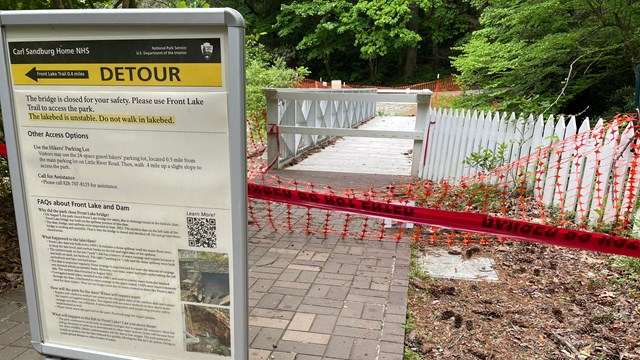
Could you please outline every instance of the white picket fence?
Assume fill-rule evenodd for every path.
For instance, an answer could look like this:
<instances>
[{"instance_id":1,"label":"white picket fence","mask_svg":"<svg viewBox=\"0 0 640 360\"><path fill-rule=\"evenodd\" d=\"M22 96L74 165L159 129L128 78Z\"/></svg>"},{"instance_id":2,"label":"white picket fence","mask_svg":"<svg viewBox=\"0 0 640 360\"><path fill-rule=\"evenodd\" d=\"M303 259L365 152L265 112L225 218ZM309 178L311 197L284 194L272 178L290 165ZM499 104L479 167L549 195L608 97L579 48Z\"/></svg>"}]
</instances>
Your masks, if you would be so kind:
<instances>
[{"instance_id":1,"label":"white picket fence","mask_svg":"<svg viewBox=\"0 0 640 360\"><path fill-rule=\"evenodd\" d=\"M472 180L483 169L473 168L462 162L471 154L485 148L495 152L502 143L506 145L504 166L482 175L482 180L496 183L502 181L516 181L517 173L534 192L534 197L546 204L562 207L566 212L575 212L577 220L602 221L608 222L632 215L636 206L640 176L640 151L633 151L633 142L637 141L634 127L630 123L621 128L617 125L605 125L601 118L592 129L587 118L578 126L576 118L532 116L523 117L505 113L431 109L426 127L422 163L419 170L419 176L428 180L458 183L466 179Z\"/></svg>"}]
</instances>

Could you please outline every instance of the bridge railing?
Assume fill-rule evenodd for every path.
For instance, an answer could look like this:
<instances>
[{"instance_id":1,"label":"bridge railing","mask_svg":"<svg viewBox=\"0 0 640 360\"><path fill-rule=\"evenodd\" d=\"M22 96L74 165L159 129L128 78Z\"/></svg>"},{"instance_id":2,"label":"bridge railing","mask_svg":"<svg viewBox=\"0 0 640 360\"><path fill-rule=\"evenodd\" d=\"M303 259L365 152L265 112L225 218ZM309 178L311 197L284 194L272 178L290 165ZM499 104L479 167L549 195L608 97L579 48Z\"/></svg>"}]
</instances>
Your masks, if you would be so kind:
<instances>
[{"instance_id":1,"label":"bridge railing","mask_svg":"<svg viewBox=\"0 0 640 360\"><path fill-rule=\"evenodd\" d=\"M421 157L425 126L432 92L428 90L417 91L362 89L265 89L267 104L267 144L268 164L274 168L279 169L313 149L336 137L345 137L349 136L379 138L414 139L412 167L412 175L417 176ZM395 103L417 103L416 122L414 131L363 130L353 128L376 116L376 102Z\"/></svg>"}]
</instances>

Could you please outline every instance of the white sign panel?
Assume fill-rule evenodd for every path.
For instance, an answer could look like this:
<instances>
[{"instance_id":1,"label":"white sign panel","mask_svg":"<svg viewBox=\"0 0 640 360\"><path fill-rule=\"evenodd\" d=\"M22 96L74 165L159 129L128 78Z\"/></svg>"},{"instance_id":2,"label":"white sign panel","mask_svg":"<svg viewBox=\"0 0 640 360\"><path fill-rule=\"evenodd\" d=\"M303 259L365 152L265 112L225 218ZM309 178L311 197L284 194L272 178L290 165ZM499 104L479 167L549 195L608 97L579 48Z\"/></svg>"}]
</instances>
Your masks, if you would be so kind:
<instances>
[{"instance_id":1,"label":"white sign panel","mask_svg":"<svg viewBox=\"0 0 640 360\"><path fill-rule=\"evenodd\" d=\"M59 27L57 31L6 27L5 39L13 102L13 136L20 166L21 192L25 214L40 327L41 343L95 353L109 354L112 358L179 359L245 358L246 349L234 351L239 344L246 346L246 339L235 338L247 324L234 322L240 312L246 318L246 290L233 287L246 285L246 268L246 254L234 254L234 241L246 241L241 226L233 225L246 221L233 206L245 206L234 187L246 180L233 177L231 168L244 169L244 165L233 164L234 143L245 143L230 136L243 126L231 123L229 100L229 36L223 29L155 28L151 31L111 31L86 27Z\"/></svg>"}]
</instances>

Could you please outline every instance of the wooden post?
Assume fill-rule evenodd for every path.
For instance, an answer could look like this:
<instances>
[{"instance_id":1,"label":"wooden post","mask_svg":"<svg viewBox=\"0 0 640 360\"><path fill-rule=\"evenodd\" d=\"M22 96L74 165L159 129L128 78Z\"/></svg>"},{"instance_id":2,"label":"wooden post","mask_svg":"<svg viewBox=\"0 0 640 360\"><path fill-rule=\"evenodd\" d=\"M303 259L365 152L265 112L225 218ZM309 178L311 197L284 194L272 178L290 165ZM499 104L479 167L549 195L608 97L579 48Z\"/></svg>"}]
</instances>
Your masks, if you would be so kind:
<instances>
[{"instance_id":1,"label":"wooden post","mask_svg":"<svg viewBox=\"0 0 640 360\"><path fill-rule=\"evenodd\" d=\"M278 100L278 93L277 89L264 89L267 105L266 121L267 143L267 163L269 167L272 163L275 169L280 169L279 158L278 138L279 134L275 129L277 129L279 117Z\"/></svg>"},{"instance_id":2,"label":"wooden post","mask_svg":"<svg viewBox=\"0 0 640 360\"><path fill-rule=\"evenodd\" d=\"M424 133L429 111L431 95L431 91L421 93L417 94L417 106L415 126L415 131L417 132ZM414 140L411 174L413 176L418 176L422 158L422 153L423 139L418 140Z\"/></svg>"}]
</instances>

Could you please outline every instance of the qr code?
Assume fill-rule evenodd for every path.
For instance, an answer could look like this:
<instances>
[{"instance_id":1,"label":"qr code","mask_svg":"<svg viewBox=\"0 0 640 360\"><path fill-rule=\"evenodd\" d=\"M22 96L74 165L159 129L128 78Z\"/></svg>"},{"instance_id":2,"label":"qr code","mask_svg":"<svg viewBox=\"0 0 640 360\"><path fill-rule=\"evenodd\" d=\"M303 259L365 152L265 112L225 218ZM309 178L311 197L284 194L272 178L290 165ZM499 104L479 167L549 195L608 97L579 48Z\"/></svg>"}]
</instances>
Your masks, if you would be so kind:
<instances>
[{"instance_id":1,"label":"qr code","mask_svg":"<svg viewBox=\"0 0 640 360\"><path fill-rule=\"evenodd\" d=\"M190 247L211 248L217 248L216 219L205 217L187 217L188 242Z\"/></svg>"}]
</instances>

